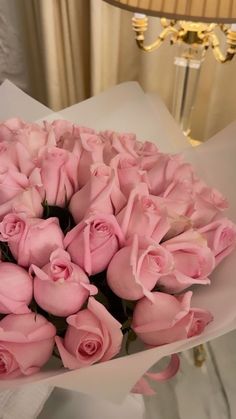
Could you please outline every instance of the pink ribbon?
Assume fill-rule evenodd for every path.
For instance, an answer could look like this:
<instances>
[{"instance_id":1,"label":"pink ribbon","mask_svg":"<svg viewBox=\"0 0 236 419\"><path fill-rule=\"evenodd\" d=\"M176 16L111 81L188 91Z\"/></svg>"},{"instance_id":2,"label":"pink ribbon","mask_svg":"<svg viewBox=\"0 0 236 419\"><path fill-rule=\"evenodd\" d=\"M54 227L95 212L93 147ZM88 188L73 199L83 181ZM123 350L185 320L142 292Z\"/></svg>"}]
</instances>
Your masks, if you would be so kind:
<instances>
[{"instance_id":1,"label":"pink ribbon","mask_svg":"<svg viewBox=\"0 0 236 419\"><path fill-rule=\"evenodd\" d=\"M150 373L146 372L143 377L141 377L137 383L135 385L132 390L132 393L136 393L144 395L152 395L156 394L156 393L149 384L146 378L148 378L154 381L161 382L163 382L175 376L179 369L180 364L180 360L178 355L176 354L172 354L171 357L170 361L168 365L163 371L156 373Z\"/></svg>"}]
</instances>

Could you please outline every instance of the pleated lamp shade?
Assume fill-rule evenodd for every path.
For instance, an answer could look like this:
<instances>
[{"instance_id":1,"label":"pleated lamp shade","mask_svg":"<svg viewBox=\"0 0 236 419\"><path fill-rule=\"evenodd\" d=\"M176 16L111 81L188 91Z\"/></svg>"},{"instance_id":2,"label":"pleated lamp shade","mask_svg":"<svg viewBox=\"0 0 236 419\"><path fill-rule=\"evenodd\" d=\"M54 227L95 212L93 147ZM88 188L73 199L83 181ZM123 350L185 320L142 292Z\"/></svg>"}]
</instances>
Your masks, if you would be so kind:
<instances>
[{"instance_id":1,"label":"pleated lamp shade","mask_svg":"<svg viewBox=\"0 0 236 419\"><path fill-rule=\"evenodd\" d=\"M107 2L115 6L139 13L161 17L165 17L170 19L209 22L231 23L236 22L236 0L104 0Z\"/></svg>"}]
</instances>

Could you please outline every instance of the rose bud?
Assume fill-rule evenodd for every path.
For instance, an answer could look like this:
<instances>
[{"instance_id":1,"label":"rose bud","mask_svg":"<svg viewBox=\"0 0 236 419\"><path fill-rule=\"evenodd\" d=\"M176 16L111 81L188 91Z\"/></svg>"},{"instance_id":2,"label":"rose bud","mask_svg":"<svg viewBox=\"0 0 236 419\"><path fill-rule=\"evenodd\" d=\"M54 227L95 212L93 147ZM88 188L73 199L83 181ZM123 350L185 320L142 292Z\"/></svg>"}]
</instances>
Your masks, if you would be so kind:
<instances>
[{"instance_id":1,"label":"rose bud","mask_svg":"<svg viewBox=\"0 0 236 419\"><path fill-rule=\"evenodd\" d=\"M68 327L64 339L56 336L55 340L64 366L70 369L76 369L91 365L97 362L101 362L109 360L119 353L123 337L121 330L121 324L113 318L106 308L92 297L90 297L87 308L74 315L68 317L67 319Z\"/></svg>"},{"instance_id":2,"label":"rose bud","mask_svg":"<svg viewBox=\"0 0 236 419\"><path fill-rule=\"evenodd\" d=\"M109 214L99 214L91 215L66 234L64 241L64 245L68 252L70 253L72 261L77 264L90 275L101 272L106 269L111 259L123 243L124 239L123 234L114 216Z\"/></svg>"},{"instance_id":3,"label":"rose bud","mask_svg":"<svg viewBox=\"0 0 236 419\"><path fill-rule=\"evenodd\" d=\"M210 312L206 310L190 307L192 292L189 291L182 295L176 296L158 292L153 292L153 301L151 301L145 297L138 301L133 312L133 318L131 326L134 331L141 340L147 345L156 346L166 344L201 334L206 326L213 320L213 318Z\"/></svg>"},{"instance_id":4,"label":"rose bud","mask_svg":"<svg viewBox=\"0 0 236 419\"><path fill-rule=\"evenodd\" d=\"M117 216L117 219L126 238L132 237L135 234L151 238L158 244L170 228L170 224L167 219L167 215L165 209L160 205L156 204L149 194L147 185L144 183L140 183L131 191L126 205Z\"/></svg>"},{"instance_id":5,"label":"rose bud","mask_svg":"<svg viewBox=\"0 0 236 419\"><path fill-rule=\"evenodd\" d=\"M154 195L163 195L166 190L173 181L182 181L193 178L193 170L191 165L182 162L182 159L180 155L172 155L160 153L157 154L155 163L150 167L148 165L140 163L142 168L147 171L147 182L149 186L150 193Z\"/></svg>"},{"instance_id":6,"label":"rose bud","mask_svg":"<svg viewBox=\"0 0 236 419\"><path fill-rule=\"evenodd\" d=\"M162 246L172 254L174 262L174 268L172 272L160 278L159 283L162 287L164 291L171 293L179 292L189 287L194 284L201 284L203 285L211 283L208 277L215 267L215 259L211 249L207 246L207 242L199 232L190 229L181 234L162 243Z\"/></svg>"},{"instance_id":7,"label":"rose bud","mask_svg":"<svg viewBox=\"0 0 236 419\"><path fill-rule=\"evenodd\" d=\"M0 144L0 167L3 169L10 169L24 174L28 176L31 172L35 166L30 155L30 154L22 144L16 141L2 141Z\"/></svg>"},{"instance_id":8,"label":"rose bud","mask_svg":"<svg viewBox=\"0 0 236 419\"><path fill-rule=\"evenodd\" d=\"M37 170L40 169L40 173L42 186L42 199L45 199L49 205L54 205L63 207L70 199L74 192L78 190L78 169L79 159L69 151L55 147L46 148L46 147L39 151L39 155L37 161Z\"/></svg>"},{"instance_id":9,"label":"rose bud","mask_svg":"<svg viewBox=\"0 0 236 419\"><path fill-rule=\"evenodd\" d=\"M110 165L115 171L117 175L121 192L128 198L129 195L135 186L141 182L146 182L147 178L146 177L146 172L140 167L138 158L135 158L126 153L122 153L117 155L111 160Z\"/></svg>"},{"instance_id":10,"label":"rose bud","mask_svg":"<svg viewBox=\"0 0 236 419\"><path fill-rule=\"evenodd\" d=\"M26 314L9 314L0 321L0 379L10 379L15 378L21 375L30 375L38 372L43 365L48 361L52 354L56 330L54 326L41 315L33 313Z\"/></svg>"},{"instance_id":11,"label":"rose bud","mask_svg":"<svg viewBox=\"0 0 236 419\"><path fill-rule=\"evenodd\" d=\"M200 180L196 180L194 187L195 196L194 203L194 208L191 215L191 219L192 223L195 228L199 228L204 226L208 224L220 216L222 216L222 212L229 207L227 200L217 189L208 187L204 182Z\"/></svg>"},{"instance_id":12,"label":"rose bud","mask_svg":"<svg viewBox=\"0 0 236 419\"><path fill-rule=\"evenodd\" d=\"M215 257L216 263L217 265L228 255L232 252L235 247L236 243L236 225L226 218L222 218L207 225L203 227L198 230L203 236L207 241L208 246L211 250Z\"/></svg>"},{"instance_id":13,"label":"rose bud","mask_svg":"<svg viewBox=\"0 0 236 419\"><path fill-rule=\"evenodd\" d=\"M15 259L17 260L18 264L24 267L28 267L32 264L41 267L45 265L49 262L49 259L51 252L59 247L63 249L63 234L60 228L58 219L53 217L44 220L36 218L30 218L24 215L11 213L5 216L3 220L0 224L0 240L8 243L10 249Z\"/></svg>"},{"instance_id":14,"label":"rose bud","mask_svg":"<svg viewBox=\"0 0 236 419\"><path fill-rule=\"evenodd\" d=\"M133 157L139 157L135 150L136 140L136 135L132 133L120 133L108 130L100 132L101 139L102 138L105 144L104 149L104 160L108 165L112 158L116 156L117 154L124 153L128 154Z\"/></svg>"},{"instance_id":15,"label":"rose bud","mask_svg":"<svg viewBox=\"0 0 236 419\"><path fill-rule=\"evenodd\" d=\"M171 254L162 246L153 244L141 243L136 234L133 238L132 245L124 247L117 252L112 259L108 267L107 274L107 282L109 286L116 295L127 300L137 300L141 298L145 295L150 297L150 290L152 290L161 276L169 273L173 268L173 259Z\"/></svg>"},{"instance_id":16,"label":"rose bud","mask_svg":"<svg viewBox=\"0 0 236 419\"><path fill-rule=\"evenodd\" d=\"M93 129L73 124L69 121L65 120L59 120L55 120L51 123L44 121L46 131L47 130L53 129L54 135L55 133L57 147L65 149L79 156L81 153L81 146L80 133L89 133L94 134L95 132Z\"/></svg>"},{"instance_id":17,"label":"rose bud","mask_svg":"<svg viewBox=\"0 0 236 419\"><path fill-rule=\"evenodd\" d=\"M74 219L77 224L81 221L88 212L101 212L109 214L113 214L115 208L115 213L119 212L121 208L126 204L126 200L116 184L114 173L110 167L102 163L98 163L91 166L90 170L91 172L89 181L78 191L72 196L69 206L69 209Z\"/></svg>"},{"instance_id":18,"label":"rose bud","mask_svg":"<svg viewBox=\"0 0 236 419\"><path fill-rule=\"evenodd\" d=\"M13 199L29 187L29 181L25 174L19 172L14 169L1 167L0 170L0 219L4 218L4 215L11 211L12 203Z\"/></svg>"},{"instance_id":19,"label":"rose bud","mask_svg":"<svg viewBox=\"0 0 236 419\"><path fill-rule=\"evenodd\" d=\"M98 135L86 132L80 134L81 147L82 147L79 163L78 179L80 187L84 186L89 180L90 176L90 168L91 164L96 163L103 163L103 152L104 144L102 140Z\"/></svg>"},{"instance_id":20,"label":"rose bud","mask_svg":"<svg viewBox=\"0 0 236 419\"><path fill-rule=\"evenodd\" d=\"M32 158L36 158L41 149L42 149L46 146L48 147L52 147L56 145L55 136L52 129L48 133L43 127L38 124L34 123L24 123L23 127L18 129L15 131L14 140L22 144L30 154Z\"/></svg>"},{"instance_id":21,"label":"rose bud","mask_svg":"<svg viewBox=\"0 0 236 419\"><path fill-rule=\"evenodd\" d=\"M31 302L33 294L33 283L31 278L27 271L26 271L21 267L15 264L6 262L1 262L0 265L0 313L4 314L13 313L18 314L22 314L30 312L28 305Z\"/></svg>"},{"instance_id":22,"label":"rose bud","mask_svg":"<svg viewBox=\"0 0 236 419\"><path fill-rule=\"evenodd\" d=\"M38 305L46 311L54 315L66 317L79 311L84 303L90 295L95 295L97 292L97 288L90 284L88 277L80 267L71 262L70 255L65 251L61 249L57 249L50 255L50 262L41 269L34 265L31 265L30 272L35 274L34 283L34 297Z\"/></svg>"}]
</instances>

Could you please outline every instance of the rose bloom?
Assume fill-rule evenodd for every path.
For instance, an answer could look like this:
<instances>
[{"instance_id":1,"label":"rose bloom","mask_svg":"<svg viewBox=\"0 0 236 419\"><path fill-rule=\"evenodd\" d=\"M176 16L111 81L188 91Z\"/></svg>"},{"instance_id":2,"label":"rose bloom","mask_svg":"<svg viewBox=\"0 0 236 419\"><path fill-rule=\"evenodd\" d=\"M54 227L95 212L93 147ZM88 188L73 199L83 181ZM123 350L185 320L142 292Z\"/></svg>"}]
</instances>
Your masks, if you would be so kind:
<instances>
[{"instance_id":1,"label":"rose bloom","mask_svg":"<svg viewBox=\"0 0 236 419\"><path fill-rule=\"evenodd\" d=\"M71 256L72 261L80 266L89 275L99 273L106 269L111 259L123 243L124 239L123 234L114 216L109 214L102 214L98 213L88 217L66 234L64 241L64 245Z\"/></svg>"},{"instance_id":2,"label":"rose bloom","mask_svg":"<svg viewBox=\"0 0 236 419\"><path fill-rule=\"evenodd\" d=\"M213 221L217 218L221 217L224 210L228 208L228 203L226 199L219 191L214 188L209 187L202 181L197 180L194 186L195 194L194 204L194 208L191 215L191 220L195 228L200 228Z\"/></svg>"},{"instance_id":3,"label":"rose bloom","mask_svg":"<svg viewBox=\"0 0 236 419\"><path fill-rule=\"evenodd\" d=\"M14 170L18 172L18 171L28 176L31 172L35 166L35 165L31 158L30 154L22 144L16 141L15 142L11 141L10 142L6 141L0 141L0 166L1 168Z\"/></svg>"},{"instance_id":4,"label":"rose bloom","mask_svg":"<svg viewBox=\"0 0 236 419\"><path fill-rule=\"evenodd\" d=\"M32 158L36 158L40 150L45 146L52 147L56 145L55 136L52 129L48 133L43 127L36 123L27 123L23 122L23 126L15 130L14 133L13 139L18 142L22 144L30 154Z\"/></svg>"},{"instance_id":5,"label":"rose bloom","mask_svg":"<svg viewBox=\"0 0 236 419\"><path fill-rule=\"evenodd\" d=\"M128 199L127 204L117 216L117 219L126 238L128 238L136 234L147 237L152 238L156 243L160 242L170 228L170 224L167 218L167 214L163 206L156 204L155 202L149 194L147 185L144 183L139 183L131 192Z\"/></svg>"},{"instance_id":6,"label":"rose bloom","mask_svg":"<svg viewBox=\"0 0 236 419\"><path fill-rule=\"evenodd\" d=\"M17 145L19 143L24 147L25 151L21 147L21 157L27 153L33 158L37 157L39 151L42 147L47 146L56 146L55 136L53 130L45 130L45 126L42 126L36 123L28 123L18 118L12 118L3 122L0 126L0 141L8 141Z\"/></svg>"},{"instance_id":7,"label":"rose bloom","mask_svg":"<svg viewBox=\"0 0 236 419\"><path fill-rule=\"evenodd\" d=\"M80 157L82 150L81 140L80 135L84 133L91 134L95 134L94 130L90 128L81 126L76 124L72 124L70 121L64 120L56 120L51 123L44 121L46 131L50 131L52 128L56 139L56 143L57 147L67 150L71 152L76 156Z\"/></svg>"},{"instance_id":8,"label":"rose bloom","mask_svg":"<svg viewBox=\"0 0 236 419\"><path fill-rule=\"evenodd\" d=\"M14 169L1 167L0 170L0 219L11 210L12 203L14 198L28 188L30 184L28 178L24 174L19 172Z\"/></svg>"},{"instance_id":9,"label":"rose bloom","mask_svg":"<svg viewBox=\"0 0 236 419\"><path fill-rule=\"evenodd\" d=\"M39 168L42 186L42 200L45 199L49 205L65 206L73 194L78 188L78 167L79 161L78 157L74 155L71 152L55 147L45 148L40 150L38 159L37 160L37 171Z\"/></svg>"},{"instance_id":10,"label":"rose bloom","mask_svg":"<svg viewBox=\"0 0 236 419\"><path fill-rule=\"evenodd\" d=\"M210 312L206 310L195 308L190 308L192 293L193 292L189 291L182 295L176 296L158 292L152 292L153 297L152 301L145 297L138 301L134 309L131 327L140 339L147 345L156 346L166 344L201 334L206 326L213 320L213 318Z\"/></svg>"},{"instance_id":11,"label":"rose bloom","mask_svg":"<svg viewBox=\"0 0 236 419\"><path fill-rule=\"evenodd\" d=\"M23 191L12 199L11 202L11 207L9 212L20 213L26 214L28 217L32 217L41 218L43 214L43 210L42 199L41 195L37 187L33 186L23 190Z\"/></svg>"},{"instance_id":12,"label":"rose bloom","mask_svg":"<svg viewBox=\"0 0 236 419\"><path fill-rule=\"evenodd\" d=\"M70 201L69 209L76 223L80 222L88 212L102 212L110 214L114 212L113 208L115 209L115 213L119 212L121 208L126 204L126 200L116 183L114 172L110 167L102 163L96 163L90 167L90 179L82 188L73 195Z\"/></svg>"},{"instance_id":13,"label":"rose bloom","mask_svg":"<svg viewBox=\"0 0 236 419\"><path fill-rule=\"evenodd\" d=\"M96 163L103 163L103 152L104 144L101 138L96 134L85 132L80 134L81 150L80 158L79 163L78 178L80 187L84 186L88 181L90 177L90 168L91 164Z\"/></svg>"},{"instance_id":14,"label":"rose bloom","mask_svg":"<svg viewBox=\"0 0 236 419\"><path fill-rule=\"evenodd\" d=\"M226 218L222 218L207 225L203 227L198 230L203 236L207 241L208 246L214 254L217 265L227 256L232 252L235 247L236 243L236 225Z\"/></svg>"},{"instance_id":15,"label":"rose bloom","mask_svg":"<svg viewBox=\"0 0 236 419\"><path fill-rule=\"evenodd\" d=\"M48 361L52 354L54 343L54 339L56 332L56 328L41 315L33 313L26 314L9 314L0 321L0 379L10 379L15 378L21 375L30 375L38 372L43 365Z\"/></svg>"},{"instance_id":16,"label":"rose bloom","mask_svg":"<svg viewBox=\"0 0 236 419\"><path fill-rule=\"evenodd\" d=\"M0 221L7 214L12 211L17 212L26 212L30 216L36 216L41 217L43 210L43 208L41 204L42 200L41 196L38 190L38 186L40 186L40 180L36 174L38 173L32 174L28 177L23 173L21 173L15 169L2 167L0 170Z\"/></svg>"},{"instance_id":17,"label":"rose bloom","mask_svg":"<svg viewBox=\"0 0 236 419\"><path fill-rule=\"evenodd\" d=\"M116 172L119 183L120 189L124 195L128 198L129 195L135 186L141 182L146 182L147 180L145 171L141 169L138 158L135 158L126 153L122 153L117 155L111 160L110 165Z\"/></svg>"},{"instance_id":18,"label":"rose bloom","mask_svg":"<svg viewBox=\"0 0 236 419\"><path fill-rule=\"evenodd\" d=\"M64 367L71 369L76 369L91 365L97 362L101 362L109 360L119 353L123 337L121 330L121 324L113 318L106 308L92 297L89 298L89 299L87 308L67 318L68 327L64 339L56 336L56 342Z\"/></svg>"},{"instance_id":19,"label":"rose bloom","mask_svg":"<svg viewBox=\"0 0 236 419\"><path fill-rule=\"evenodd\" d=\"M45 265L49 262L49 259L51 252L59 247L63 249L63 234L60 228L58 219L53 217L46 220L35 218L30 218L25 215L11 213L6 215L0 225L0 240L7 242L14 258L17 260L18 264L24 267L28 267L32 264L41 267Z\"/></svg>"},{"instance_id":20,"label":"rose bloom","mask_svg":"<svg viewBox=\"0 0 236 419\"><path fill-rule=\"evenodd\" d=\"M162 243L162 246L172 254L174 261L174 269L170 274L161 277L158 283L162 286L163 290L172 293L179 292L194 284L201 284L203 285L211 283L208 277L215 267L215 259L211 249L207 246L207 242L199 232L190 229L175 237Z\"/></svg>"},{"instance_id":21,"label":"rose bloom","mask_svg":"<svg viewBox=\"0 0 236 419\"><path fill-rule=\"evenodd\" d=\"M5 314L12 313L19 314L23 314L29 312L28 304L30 304L33 294L33 283L32 279L28 273L21 267L13 263L4 262L0 262L0 313Z\"/></svg>"},{"instance_id":22,"label":"rose bloom","mask_svg":"<svg viewBox=\"0 0 236 419\"><path fill-rule=\"evenodd\" d=\"M136 135L132 133L120 133L108 130L100 132L101 138L105 141L104 152L104 160L108 165L112 158L121 153L129 154L131 156L136 158L138 155L135 149L136 143Z\"/></svg>"},{"instance_id":23,"label":"rose bloom","mask_svg":"<svg viewBox=\"0 0 236 419\"><path fill-rule=\"evenodd\" d=\"M193 181L188 179L176 180L174 179L169 185L162 195L163 203L166 206L167 212L171 213L172 212L181 216L190 217L193 211L195 203L195 196L193 190Z\"/></svg>"},{"instance_id":24,"label":"rose bloom","mask_svg":"<svg viewBox=\"0 0 236 419\"><path fill-rule=\"evenodd\" d=\"M30 272L35 274L34 281L34 297L38 305L46 311L54 315L65 317L78 311L79 311L89 296L97 293L97 288L90 284L88 277L80 267L71 262L70 255L65 251L61 249L56 249L50 256L50 262L41 269L34 265L31 265Z\"/></svg>"},{"instance_id":25,"label":"rose bloom","mask_svg":"<svg viewBox=\"0 0 236 419\"><path fill-rule=\"evenodd\" d=\"M171 272L174 264L172 256L165 248L159 245L144 243L143 244L136 234L133 238L132 245L126 246L119 250L113 257L108 267L107 274L107 283L114 293L120 297L129 300L137 300L141 298L145 295L150 298L151 296L150 290L152 290L162 275L165 275Z\"/></svg>"},{"instance_id":26,"label":"rose bloom","mask_svg":"<svg viewBox=\"0 0 236 419\"><path fill-rule=\"evenodd\" d=\"M10 118L0 123L0 142L4 141L8 141L10 142L14 141L15 136L18 130L24 127L26 123L19 118Z\"/></svg>"},{"instance_id":27,"label":"rose bloom","mask_svg":"<svg viewBox=\"0 0 236 419\"><path fill-rule=\"evenodd\" d=\"M150 193L156 196L163 196L169 188L173 188L173 184L187 181L193 184L194 176L193 169L191 165L183 162L181 155L174 155L162 153L158 153L156 159L156 161L152 164L140 161L140 165L143 170L146 170L146 183L148 184Z\"/></svg>"}]
</instances>

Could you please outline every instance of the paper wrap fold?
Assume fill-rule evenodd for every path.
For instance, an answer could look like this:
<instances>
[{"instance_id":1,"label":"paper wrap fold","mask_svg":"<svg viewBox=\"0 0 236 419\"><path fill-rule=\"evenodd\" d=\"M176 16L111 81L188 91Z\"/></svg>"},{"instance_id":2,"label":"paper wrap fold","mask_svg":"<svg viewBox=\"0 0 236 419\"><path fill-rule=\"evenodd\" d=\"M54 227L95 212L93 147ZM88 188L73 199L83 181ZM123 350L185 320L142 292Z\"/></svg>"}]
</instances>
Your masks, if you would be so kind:
<instances>
[{"instance_id":1,"label":"paper wrap fold","mask_svg":"<svg viewBox=\"0 0 236 419\"><path fill-rule=\"evenodd\" d=\"M136 132L138 139L150 140L156 143L162 152L183 152L185 158L193 164L199 174L209 185L218 188L228 199L231 205L227 215L236 223L236 172L235 168L236 150L236 121L207 142L194 149L189 146L185 138L160 99L156 109L136 82L124 83L84 102L72 106L62 111L58 114L54 114L47 108L25 94L8 81L5 81L0 88L0 119L3 120L14 116L18 116L28 121L63 118L98 130L103 129L111 129L123 132ZM0 381L0 390L9 389L30 383L44 382L54 386L75 390L111 400L115 402L120 402L132 388L139 378L156 362L163 357L173 353L180 352L224 334L236 328L236 255L234 251L228 258L221 263L211 276L211 285L198 287L195 291L192 303L195 307L205 308L213 312L214 320L200 336L131 355L122 357L103 363L94 365L80 370L70 371L54 366L33 376L9 381Z\"/></svg>"}]
</instances>

